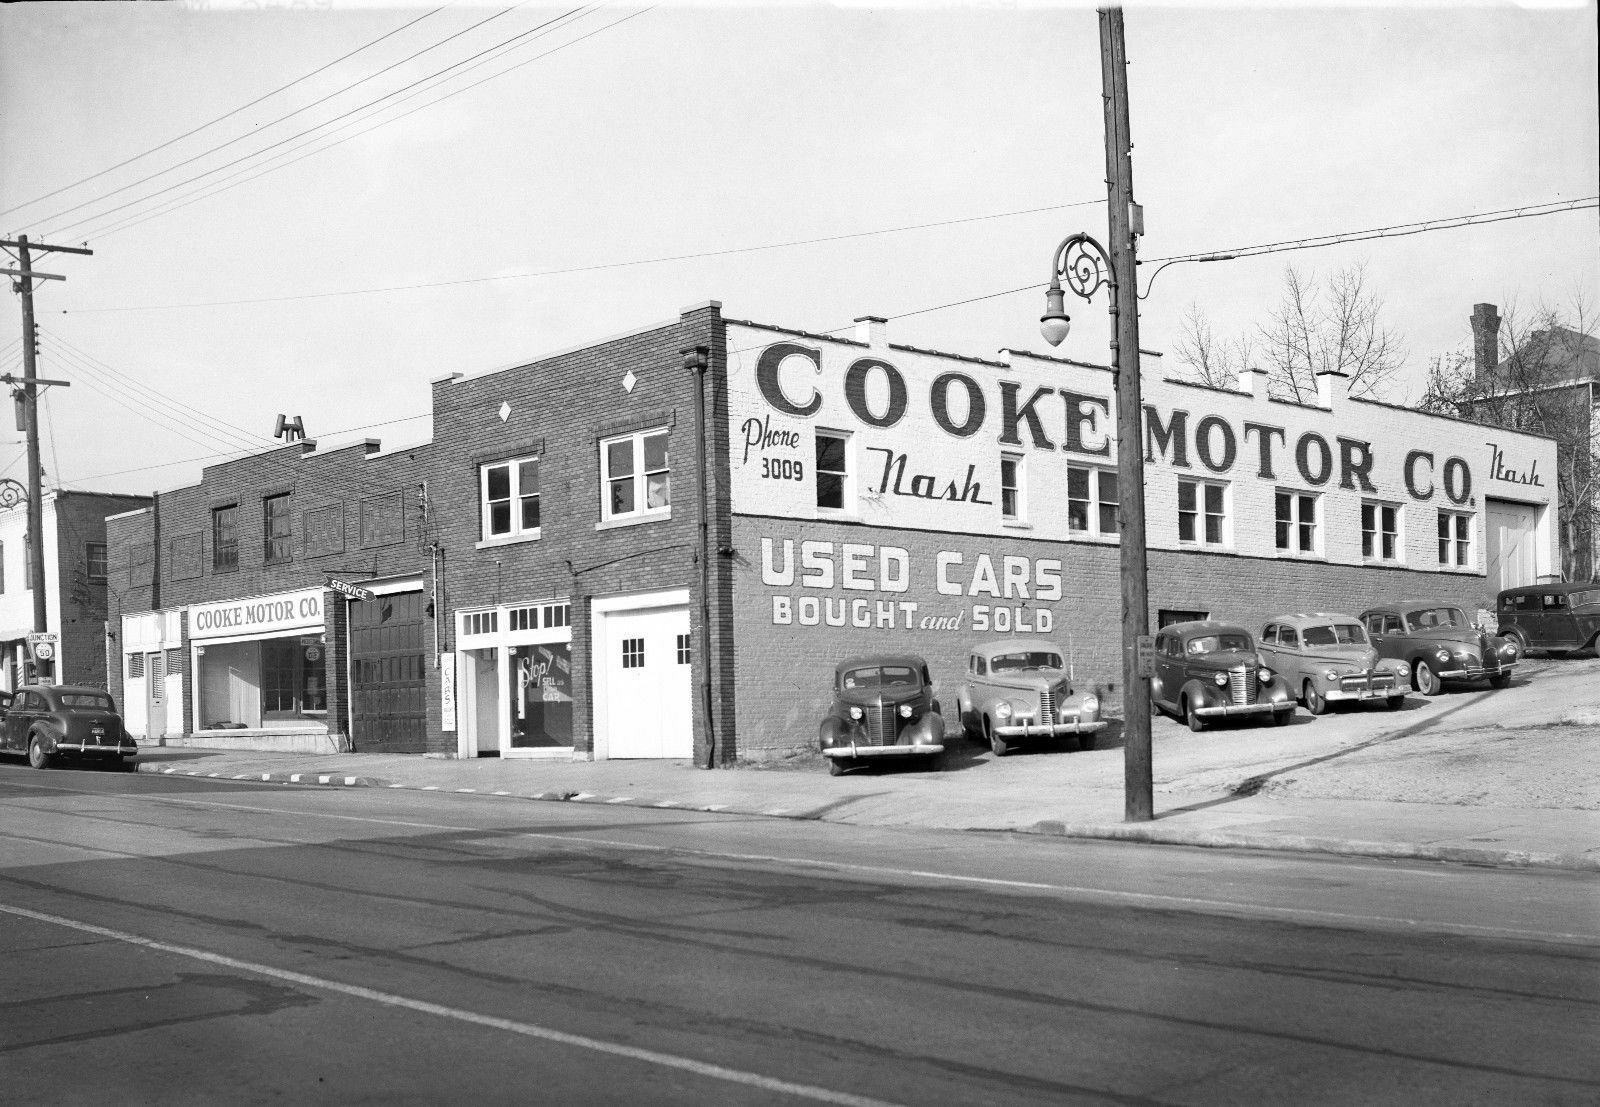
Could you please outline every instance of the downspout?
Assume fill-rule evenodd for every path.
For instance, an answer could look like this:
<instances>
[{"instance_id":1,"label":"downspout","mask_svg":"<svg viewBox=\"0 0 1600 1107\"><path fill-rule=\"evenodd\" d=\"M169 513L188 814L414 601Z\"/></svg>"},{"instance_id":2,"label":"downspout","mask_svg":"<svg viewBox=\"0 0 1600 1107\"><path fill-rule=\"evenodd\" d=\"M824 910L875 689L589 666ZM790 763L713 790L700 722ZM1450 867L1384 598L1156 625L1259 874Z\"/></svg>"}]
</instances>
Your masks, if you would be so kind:
<instances>
[{"instance_id":1,"label":"downspout","mask_svg":"<svg viewBox=\"0 0 1600 1107\"><path fill-rule=\"evenodd\" d=\"M706 769L716 768L717 746L712 704L710 610L709 598L710 572L709 512L707 482L708 457L706 430L705 379L709 361L709 346L694 346L682 350L685 368L692 372L695 388L695 427L696 443L698 548L696 552L699 565L701 687L707 737Z\"/></svg>"},{"instance_id":2,"label":"downspout","mask_svg":"<svg viewBox=\"0 0 1600 1107\"><path fill-rule=\"evenodd\" d=\"M152 492L152 541L153 545L151 595L151 611L159 611L161 605L161 535L159 509L159 492Z\"/></svg>"}]
</instances>

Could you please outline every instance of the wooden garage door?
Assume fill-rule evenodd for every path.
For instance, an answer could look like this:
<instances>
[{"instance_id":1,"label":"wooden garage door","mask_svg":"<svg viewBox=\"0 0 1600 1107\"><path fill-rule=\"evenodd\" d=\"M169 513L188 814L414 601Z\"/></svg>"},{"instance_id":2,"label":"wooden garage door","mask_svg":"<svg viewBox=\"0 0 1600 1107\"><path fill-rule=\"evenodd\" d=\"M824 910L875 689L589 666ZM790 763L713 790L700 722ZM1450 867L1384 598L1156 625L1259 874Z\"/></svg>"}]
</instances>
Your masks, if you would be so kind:
<instances>
[{"instance_id":1,"label":"wooden garage door","mask_svg":"<svg viewBox=\"0 0 1600 1107\"><path fill-rule=\"evenodd\" d=\"M690 626L687 606L608 614L606 634L607 730L609 758L688 758L693 756L691 701Z\"/></svg>"},{"instance_id":2,"label":"wooden garage door","mask_svg":"<svg viewBox=\"0 0 1600 1107\"><path fill-rule=\"evenodd\" d=\"M356 751L409 753L424 752L426 744L426 674L427 640L426 595L420 591L381 596L349 604L349 628L351 659L352 740Z\"/></svg>"},{"instance_id":3,"label":"wooden garage door","mask_svg":"<svg viewBox=\"0 0 1600 1107\"><path fill-rule=\"evenodd\" d=\"M1537 583L1535 554L1538 508L1534 506L1487 499L1486 538L1486 559L1487 581L1492 591Z\"/></svg>"}]
</instances>

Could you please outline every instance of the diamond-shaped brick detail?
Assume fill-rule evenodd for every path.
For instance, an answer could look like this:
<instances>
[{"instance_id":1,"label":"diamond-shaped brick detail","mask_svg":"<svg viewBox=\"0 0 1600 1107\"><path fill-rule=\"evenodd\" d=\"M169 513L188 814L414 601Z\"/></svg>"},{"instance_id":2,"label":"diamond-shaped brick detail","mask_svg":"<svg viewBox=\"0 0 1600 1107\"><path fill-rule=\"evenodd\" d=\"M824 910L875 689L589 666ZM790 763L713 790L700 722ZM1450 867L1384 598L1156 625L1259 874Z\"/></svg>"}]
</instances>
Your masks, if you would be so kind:
<instances>
[{"instance_id":1,"label":"diamond-shaped brick detail","mask_svg":"<svg viewBox=\"0 0 1600 1107\"><path fill-rule=\"evenodd\" d=\"M622 382L625 392L631 393L637 383L637 377L630 368L622 378Z\"/></svg>"},{"instance_id":2,"label":"diamond-shaped brick detail","mask_svg":"<svg viewBox=\"0 0 1600 1107\"><path fill-rule=\"evenodd\" d=\"M503 423L508 419L511 412L511 408L508 402L502 402L498 410L498 417Z\"/></svg>"}]
</instances>

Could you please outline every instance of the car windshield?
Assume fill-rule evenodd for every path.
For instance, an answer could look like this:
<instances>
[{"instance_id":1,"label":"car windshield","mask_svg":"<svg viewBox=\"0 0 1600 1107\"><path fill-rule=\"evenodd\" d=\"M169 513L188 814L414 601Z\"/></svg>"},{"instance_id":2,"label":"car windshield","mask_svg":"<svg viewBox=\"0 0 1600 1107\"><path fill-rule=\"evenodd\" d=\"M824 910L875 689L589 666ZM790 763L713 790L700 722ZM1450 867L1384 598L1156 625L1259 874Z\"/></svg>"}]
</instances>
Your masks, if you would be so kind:
<instances>
[{"instance_id":1,"label":"car windshield","mask_svg":"<svg viewBox=\"0 0 1600 1107\"><path fill-rule=\"evenodd\" d=\"M1450 607L1435 607L1415 610L1406 613L1408 628L1413 631L1444 627L1466 628L1471 625L1463 612L1458 608Z\"/></svg>"},{"instance_id":2,"label":"car windshield","mask_svg":"<svg viewBox=\"0 0 1600 1107\"><path fill-rule=\"evenodd\" d=\"M63 707L87 709L105 711L114 711L113 703L108 695L91 693L62 693L59 698Z\"/></svg>"},{"instance_id":3,"label":"car windshield","mask_svg":"<svg viewBox=\"0 0 1600 1107\"><path fill-rule=\"evenodd\" d=\"M843 688L851 689L889 688L894 687L917 688L921 682L915 669L902 665L875 665L852 669L846 672L843 679Z\"/></svg>"},{"instance_id":4,"label":"car windshield","mask_svg":"<svg viewBox=\"0 0 1600 1107\"><path fill-rule=\"evenodd\" d=\"M1063 668L1062 658L1058 653L1047 651L1026 651L995 656L991 661L991 671L995 673L1046 668L1059 670Z\"/></svg>"},{"instance_id":5,"label":"car windshield","mask_svg":"<svg viewBox=\"0 0 1600 1107\"><path fill-rule=\"evenodd\" d=\"M1308 627L1303 630L1303 642L1307 646L1361 645L1368 641L1362 627L1354 623L1334 623L1336 624Z\"/></svg>"},{"instance_id":6,"label":"car windshield","mask_svg":"<svg viewBox=\"0 0 1600 1107\"><path fill-rule=\"evenodd\" d=\"M1249 635L1242 633L1223 633L1215 635L1209 635L1191 639L1186 648L1188 655L1199 655L1225 651L1249 651L1252 647Z\"/></svg>"}]
</instances>

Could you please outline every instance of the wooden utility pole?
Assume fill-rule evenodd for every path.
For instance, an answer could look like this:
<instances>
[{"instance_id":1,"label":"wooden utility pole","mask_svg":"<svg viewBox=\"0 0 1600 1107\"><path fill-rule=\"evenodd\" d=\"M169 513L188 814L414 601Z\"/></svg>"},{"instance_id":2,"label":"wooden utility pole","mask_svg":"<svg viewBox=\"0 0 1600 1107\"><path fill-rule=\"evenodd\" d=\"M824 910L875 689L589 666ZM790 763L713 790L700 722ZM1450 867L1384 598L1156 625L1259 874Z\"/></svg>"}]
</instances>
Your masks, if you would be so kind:
<instances>
[{"instance_id":1,"label":"wooden utility pole","mask_svg":"<svg viewBox=\"0 0 1600 1107\"><path fill-rule=\"evenodd\" d=\"M13 288L21 294L23 330L23 407L26 423L28 467L28 543L31 564L28 585L33 594L33 628L36 633L48 631L45 583L42 512L42 477L37 412L37 396L39 383L66 384L60 381L40 382L36 370L36 333L32 292L34 280L65 280L64 276L34 271L31 267L32 252L46 253L55 252L91 255L90 249L30 243L25 234L14 240L0 240L0 246L16 250L19 268L2 270L15 278ZM47 666L38 666L40 677Z\"/></svg>"},{"instance_id":2,"label":"wooden utility pole","mask_svg":"<svg viewBox=\"0 0 1600 1107\"><path fill-rule=\"evenodd\" d=\"M1127 68L1122 9L1099 8L1109 231L1108 249L1115 283L1113 287L1115 330L1112 340L1116 378L1118 445L1118 490L1121 519L1120 563L1123 643L1125 820L1147 821L1153 818L1153 780L1149 683L1138 669L1137 642L1149 634L1144 483L1144 449L1136 261L1137 236L1143 233L1142 215L1133 198L1130 130L1126 80Z\"/></svg>"}]
</instances>

